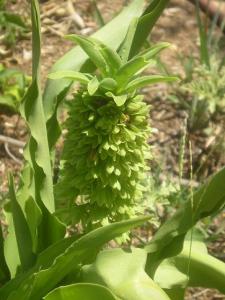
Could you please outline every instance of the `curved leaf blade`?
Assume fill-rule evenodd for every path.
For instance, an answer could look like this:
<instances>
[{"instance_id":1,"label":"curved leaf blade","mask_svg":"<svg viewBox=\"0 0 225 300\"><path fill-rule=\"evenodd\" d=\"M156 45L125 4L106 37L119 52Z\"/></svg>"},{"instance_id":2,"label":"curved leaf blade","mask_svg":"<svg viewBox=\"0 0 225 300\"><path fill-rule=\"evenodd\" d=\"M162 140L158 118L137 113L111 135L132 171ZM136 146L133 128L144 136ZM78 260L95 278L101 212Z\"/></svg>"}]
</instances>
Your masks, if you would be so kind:
<instances>
[{"instance_id":1,"label":"curved leaf blade","mask_svg":"<svg viewBox=\"0 0 225 300\"><path fill-rule=\"evenodd\" d=\"M8 300L20 299L21 300L39 300L49 292L68 274L76 267L84 261L88 263L92 262L100 249L104 244L127 231L142 224L150 218L148 216L134 219L113 224L100 228L89 233L74 242L60 255L56 259L50 266L46 267L37 265L38 270L34 269L31 274L29 272L27 275L19 285L13 284L14 290L10 289L10 285L7 286L7 290L0 289L0 295L5 297Z\"/></svg>"},{"instance_id":2,"label":"curved leaf blade","mask_svg":"<svg viewBox=\"0 0 225 300\"><path fill-rule=\"evenodd\" d=\"M58 288L53 291L50 293L45 297L42 299L49 300L72 300L70 299L79 300L83 299L86 300L119 300L112 293L111 291L103 286L95 284L86 283L81 283L79 284L75 284Z\"/></svg>"},{"instance_id":3,"label":"curved leaf blade","mask_svg":"<svg viewBox=\"0 0 225 300\"><path fill-rule=\"evenodd\" d=\"M59 71L51 73L48 74L48 78L53 80L62 79L69 79L77 81L84 84L88 84L90 80L89 77L82 73L74 71L66 70L64 71Z\"/></svg>"},{"instance_id":4,"label":"curved leaf blade","mask_svg":"<svg viewBox=\"0 0 225 300\"><path fill-rule=\"evenodd\" d=\"M209 178L207 182L195 193L193 199L193 208L192 205L192 199L183 204L181 208L176 212L172 218L164 223L155 235L152 240L145 248L149 254L148 259L148 272L152 277L159 263L165 258L175 256L182 251L184 239L187 232L201 219L215 213L225 205L225 191L224 187L225 177L225 168L224 168Z\"/></svg>"},{"instance_id":5,"label":"curved leaf blade","mask_svg":"<svg viewBox=\"0 0 225 300\"><path fill-rule=\"evenodd\" d=\"M153 84L165 82L173 82L178 81L178 78L176 77L171 76L155 75L151 75L149 76L143 76L135 79L128 83L128 84L125 89L125 92L132 92L137 89L141 88L149 84Z\"/></svg>"},{"instance_id":6,"label":"curved leaf blade","mask_svg":"<svg viewBox=\"0 0 225 300\"><path fill-rule=\"evenodd\" d=\"M207 253L207 249L203 242L195 241L185 241L184 246L182 252L178 255L165 260L158 267L154 276L154 280L163 288L168 289L192 287L202 287L216 289L225 295L225 263L215 258Z\"/></svg>"},{"instance_id":7,"label":"curved leaf blade","mask_svg":"<svg viewBox=\"0 0 225 300\"><path fill-rule=\"evenodd\" d=\"M30 138L25 148L24 155L26 161L21 181L21 187L18 192L18 195L23 203L24 207L29 206L30 198L36 206L36 211L41 211L40 216L36 218L36 224L30 223L30 229L33 228L32 237L36 235L36 241L33 241L33 248L37 248L36 251L41 251L44 247L49 245L53 242L63 237L65 233L65 228L52 213L55 211L55 205L53 191L52 171L46 124L43 107L41 85L40 67L41 45L40 20L39 6L37 0L32 0L31 3L32 27L32 44L33 58L32 79L32 83L23 99L21 106L21 113L28 126L30 133Z\"/></svg>"},{"instance_id":8,"label":"curved leaf blade","mask_svg":"<svg viewBox=\"0 0 225 300\"><path fill-rule=\"evenodd\" d=\"M20 206L17 200L12 176L10 176L9 181L9 191L11 203L12 215L15 234L21 265L23 271L27 270L33 265L35 260L35 256L32 249L32 241L28 225Z\"/></svg>"},{"instance_id":9,"label":"curved leaf blade","mask_svg":"<svg viewBox=\"0 0 225 300\"><path fill-rule=\"evenodd\" d=\"M131 22L128 28L128 30L124 40L121 46L120 45L119 53L121 57L122 62L123 64L128 61L128 59L130 55L131 47L132 47L133 39L134 38L138 23L139 19L138 18L134 18Z\"/></svg>"},{"instance_id":10,"label":"curved leaf blade","mask_svg":"<svg viewBox=\"0 0 225 300\"><path fill-rule=\"evenodd\" d=\"M2 284L10 278L10 275L8 267L6 263L5 257L4 254L4 241L3 237L2 228L0 224L0 284Z\"/></svg>"},{"instance_id":11,"label":"curved leaf blade","mask_svg":"<svg viewBox=\"0 0 225 300\"><path fill-rule=\"evenodd\" d=\"M132 57L137 54L137 53L153 28L158 19L169 2L171 0L154 0L150 2L150 3L143 14L139 20L133 41L131 51L130 53L130 57Z\"/></svg>"},{"instance_id":12,"label":"curved leaf blade","mask_svg":"<svg viewBox=\"0 0 225 300\"><path fill-rule=\"evenodd\" d=\"M98 46L98 42L93 39L82 36L76 35L67 35L66 38L78 44L86 53L91 60L102 73L102 74L106 76L109 72L109 70L107 62L101 52Z\"/></svg>"},{"instance_id":13,"label":"curved leaf blade","mask_svg":"<svg viewBox=\"0 0 225 300\"><path fill-rule=\"evenodd\" d=\"M82 274L82 279L86 282L92 282L104 285L110 289L115 295L124 300L169 300L169 298L166 294L145 272L145 266L147 255L146 250L135 248L124 250L119 248L115 249L106 250L99 253L95 262L91 265L83 267Z\"/></svg>"}]
</instances>

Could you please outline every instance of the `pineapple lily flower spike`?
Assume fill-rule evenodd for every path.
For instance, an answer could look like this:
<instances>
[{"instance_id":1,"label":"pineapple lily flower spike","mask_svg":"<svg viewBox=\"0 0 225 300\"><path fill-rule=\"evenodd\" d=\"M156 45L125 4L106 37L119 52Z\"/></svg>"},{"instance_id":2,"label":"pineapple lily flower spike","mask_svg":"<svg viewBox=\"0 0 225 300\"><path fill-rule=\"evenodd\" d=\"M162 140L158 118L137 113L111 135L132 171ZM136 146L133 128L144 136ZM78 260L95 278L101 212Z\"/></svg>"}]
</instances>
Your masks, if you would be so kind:
<instances>
[{"instance_id":1,"label":"pineapple lily flower spike","mask_svg":"<svg viewBox=\"0 0 225 300\"><path fill-rule=\"evenodd\" d=\"M91 38L71 34L68 38L80 45L95 65L99 72L95 75L71 71L59 71L48 75L50 79L68 78L80 83L81 87L73 100L69 102L69 116L65 125L68 132L66 138L62 158L64 162L61 171L59 181L56 187L56 198L70 203L79 195L76 208L80 219L88 230L106 223L128 218L137 214L140 209L139 203L145 190L143 181L148 170L147 160L151 158L149 146L147 142L150 134L149 115L149 109L142 96L137 94L137 90L149 84L177 81L177 77L157 75L141 76L141 72L150 65L154 63L154 57L162 50L168 47L169 43L161 43L154 46L129 60L127 54L122 45L119 54L101 42ZM126 40L123 45L127 45Z\"/></svg>"}]
</instances>

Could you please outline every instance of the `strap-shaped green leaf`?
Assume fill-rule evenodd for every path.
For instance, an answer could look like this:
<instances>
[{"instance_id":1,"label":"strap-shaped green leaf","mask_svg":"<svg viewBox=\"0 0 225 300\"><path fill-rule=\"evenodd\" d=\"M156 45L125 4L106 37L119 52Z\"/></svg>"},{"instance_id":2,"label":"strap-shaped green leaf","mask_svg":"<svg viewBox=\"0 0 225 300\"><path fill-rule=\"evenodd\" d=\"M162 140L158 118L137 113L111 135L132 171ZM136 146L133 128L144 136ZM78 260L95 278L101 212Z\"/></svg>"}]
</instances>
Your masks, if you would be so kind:
<instances>
[{"instance_id":1,"label":"strap-shaped green leaf","mask_svg":"<svg viewBox=\"0 0 225 300\"><path fill-rule=\"evenodd\" d=\"M55 210L55 206L53 192L52 172L45 119L43 107L41 91L40 64L40 49L41 45L40 26L38 0L32 0L31 5L33 36L32 34L33 44L33 56L32 83L27 92L22 102L21 109L21 113L29 128L30 132L30 138L24 152L24 155L26 162L24 170L29 170L22 173L22 183L18 193L24 207L27 207L31 197L33 202L37 204L37 210L42 210L42 221L38 218L31 220L32 224L29 221L29 229L33 228L32 237L36 236L36 241L33 241L33 248L39 247L38 251L60 238L66 233L64 227L52 214ZM27 214L27 222L29 216ZM34 224L34 220L36 220L36 224Z\"/></svg>"},{"instance_id":2,"label":"strap-shaped green leaf","mask_svg":"<svg viewBox=\"0 0 225 300\"><path fill-rule=\"evenodd\" d=\"M171 0L154 0L150 2L150 3L143 14L139 20L137 28L133 41L132 47L130 53L130 57L132 57L137 54L146 39L154 26L158 19L169 2Z\"/></svg>"},{"instance_id":3,"label":"strap-shaped green leaf","mask_svg":"<svg viewBox=\"0 0 225 300\"><path fill-rule=\"evenodd\" d=\"M146 246L146 250L149 252L148 263L148 271L150 275L153 275L159 263L165 258L174 256L181 252L186 233L201 219L215 213L225 205L225 191L224 187L225 177L225 168L214 175L210 177L208 181L194 194L193 201L193 205L191 199L182 205L182 206L175 214L172 218L165 222L155 235L150 243Z\"/></svg>"},{"instance_id":4,"label":"strap-shaped green leaf","mask_svg":"<svg viewBox=\"0 0 225 300\"><path fill-rule=\"evenodd\" d=\"M147 67L152 64L154 64L154 60L152 60L158 53L169 46L169 44L167 43L160 43L158 44L153 46L149 49L136 56L130 60L121 67L116 74L115 78L119 85L121 90L123 89L126 84L130 81L130 78L137 73L137 72L142 71Z\"/></svg>"},{"instance_id":5,"label":"strap-shaped green leaf","mask_svg":"<svg viewBox=\"0 0 225 300\"><path fill-rule=\"evenodd\" d=\"M4 254L4 241L3 237L2 228L0 224L0 284L2 284L9 279L9 275L10 277L8 266L7 266Z\"/></svg>"},{"instance_id":6,"label":"strap-shaped green leaf","mask_svg":"<svg viewBox=\"0 0 225 300\"><path fill-rule=\"evenodd\" d=\"M8 212L4 212L8 226L7 231L7 235L4 239L4 257L10 273L10 278L14 278L20 271L21 267L21 263L19 255L18 245L17 243L15 231L12 214L10 210L10 208ZM13 248L13 252L12 254L12 250Z\"/></svg>"},{"instance_id":7,"label":"strap-shaped green leaf","mask_svg":"<svg viewBox=\"0 0 225 300\"><path fill-rule=\"evenodd\" d=\"M135 248L125 250L117 248L119 249L111 249L100 252L95 262L91 265L83 267L81 276L83 281L103 284L111 290L115 295L124 300L169 300L169 298L166 294L145 272L145 266L147 255L146 250Z\"/></svg>"},{"instance_id":8,"label":"strap-shaped green leaf","mask_svg":"<svg viewBox=\"0 0 225 300\"><path fill-rule=\"evenodd\" d=\"M98 89L100 84L97 78L98 77L93 77L91 81L89 83L87 88L88 90L89 95L94 95L95 93Z\"/></svg>"},{"instance_id":9,"label":"strap-shaped green leaf","mask_svg":"<svg viewBox=\"0 0 225 300\"><path fill-rule=\"evenodd\" d=\"M124 90L127 84L135 74L141 70L145 70L143 69L146 68L150 65L155 63L154 62L153 60L146 60L143 56L139 56L134 58L129 61L119 69L115 77L116 82L117 80L118 86L118 92Z\"/></svg>"},{"instance_id":10,"label":"strap-shaped green leaf","mask_svg":"<svg viewBox=\"0 0 225 300\"><path fill-rule=\"evenodd\" d=\"M31 136L28 147L29 151L26 151L26 158L34 172L40 174L32 179L35 180L36 191L40 196L40 198L43 203L50 212L54 212L55 208L53 193L51 163L48 145L47 134L43 109L40 82L40 50L41 44L40 29L39 10L37 0L32 0L32 12L33 34L33 82L24 98L21 109L21 112L29 127Z\"/></svg>"},{"instance_id":11,"label":"strap-shaped green leaf","mask_svg":"<svg viewBox=\"0 0 225 300\"><path fill-rule=\"evenodd\" d=\"M86 75L80 72L73 71L67 70L63 71L59 71L48 74L48 78L53 80L66 78L69 79L74 80L81 83L86 84L88 84L90 80L90 76L86 76Z\"/></svg>"},{"instance_id":12,"label":"strap-shaped green leaf","mask_svg":"<svg viewBox=\"0 0 225 300\"><path fill-rule=\"evenodd\" d=\"M7 298L9 294L13 291L14 291L19 287L21 283L34 273L41 269L46 269L51 266L57 257L64 253L66 249L70 247L73 242L77 240L80 236L73 236L69 238L64 238L61 240L55 243L40 253L38 257L34 267L29 270L28 272L21 274L10 281L7 282L0 290L0 295L3 299ZM15 257L15 247L13 248L14 250L13 254ZM8 249L12 249L12 246L11 248Z\"/></svg>"},{"instance_id":13,"label":"strap-shaped green leaf","mask_svg":"<svg viewBox=\"0 0 225 300\"><path fill-rule=\"evenodd\" d=\"M27 270L33 265L35 260L35 256L32 249L32 241L28 225L21 208L17 201L14 185L12 176L10 176L9 181L9 191L11 203L12 215L13 221L16 240L20 259L22 271L26 271ZM14 255L13 251L11 254ZM10 249L7 250L11 251Z\"/></svg>"},{"instance_id":14,"label":"strap-shaped green leaf","mask_svg":"<svg viewBox=\"0 0 225 300\"><path fill-rule=\"evenodd\" d=\"M104 44L102 42L98 42L101 50L102 55L103 55L108 65L109 69L109 75L113 76L118 70L120 67L122 63L121 59L117 52L112 49L113 48L108 47Z\"/></svg>"},{"instance_id":15,"label":"strap-shaped green leaf","mask_svg":"<svg viewBox=\"0 0 225 300\"><path fill-rule=\"evenodd\" d=\"M151 75L149 76L145 76L137 78L128 83L128 84L125 89L125 92L132 92L136 89L138 89L145 86L149 84L152 84L164 82L173 82L178 81L178 79L177 77L169 76L155 75Z\"/></svg>"},{"instance_id":16,"label":"strap-shaped green leaf","mask_svg":"<svg viewBox=\"0 0 225 300\"><path fill-rule=\"evenodd\" d=\"M119 53L123 64L127 62L130 55L131 48L133 43L133 41L137 27L139 19L138 18L134 18L131 22L128 28L128 30L124 40L121 46L120 45Z\"/></svg>"},{"instance_id":17,"label":"strap-shaped green leaf","mask_svg":"<svg viewBox=\"0 0 225 300\"><path fill-rule=\"evenodd\" d=\"M225 295L225 263L215 258L207 253L207 249L203 242L198 241L194 239L192 242L185 240L182 252L177 256L172 257L165 260L158 267L154 276L154 280L163 288L168 289L192 287L202 287L216 289Z\"/></svg>"},{"instance_id":18,"label":"strap-shaped green leaf","mask_svg":"<svg viewBox=\"0 0 225 300\"><path fill-rule=\"evenodd\" d=\"M217 259L210 255L206 252L203 252L192 244L191 254L190 251L190 243L185 243L184 249L178 256L174 258L175 264L176 267L185 274L186 273L189 277L189 281L188 285L191 287L202 287L216 289L225 295L225 263ZM188 263L190 266L190 271L188 275L187 270Z\"/></svg>"},{"instance_id":19,"label":"strap-shaped green leaf","mask_svg":"<svg viewBox=\"0 0 225 300\"><path fill-rule=\"evenodd\" d=\"M151 47L140 54L142 56L146 59L148 60L153 58L159 53L163 50L169 47L170 45L170 44L166 42L162 42L152 46Z\"/></svg>"},{"instance_id":20,"label":"strap-shaped green leaf","mask_svg":"<svg viewBox=\"0 0 225 300\"><path fill-rule=\"evenodd\" d=\"M108 76L106 75L111 76L118 70L121 65L121 60L119 56L114 50L110 48L106 45L101 42L90 37L86 37L75 35L68 35L67 38L78 43L87 54L92 61L96 66L102 73L103 75Z\"/></svg>"},{"instance_id":21,"label":"strap-shaped green leaf","mask_svg":"<svg viewBox=\"0 0 225 300\"><path fill-rule=\"evenodd\" d=\"M94 64L100 70L104 77L105 76L108 74L109 74L109 68L107 63L98 46L97 41L96 43L93 39L81 36L75 35L69 35L65 37L71 40L78 44L86 53Z\"/></svg>"},{"instance_id":22,"label":"strap-shaped green leaf","mask_svg":"<svg viewBox=\"0 0 225 300\"><path fill-rule=\"evenodd\" d=\"M81 299L88 300L118 300L118 298L114 296L112 292L108 289L105 287L101 285L88 283L78 283L80 284L75 284L58 288L53 291L43 298L45 300L81 300Z\"/></svg>"},{"instance_id":23,"label":"strap-shaped green leaf","mask_svg":"<svg viewBox=\"0 0 225 300\"><path fill-rule=\"evenodd\" d=\"M22 282L18 281L14 281L10 287L10 282L7 286L0 289L0 295L3 299L12 300L16 299L25 300L40 300L49 292L69 273L82 262L92 263L100 249L104 244L127 231L144 223L150 217L142 217L112 224L98 229L91 232L71 244L62 254L57 257L51 265L43 266L45 265L40 266L39 264L26 275L25 278L22 278Z\"/></svg>"}]
</instances>

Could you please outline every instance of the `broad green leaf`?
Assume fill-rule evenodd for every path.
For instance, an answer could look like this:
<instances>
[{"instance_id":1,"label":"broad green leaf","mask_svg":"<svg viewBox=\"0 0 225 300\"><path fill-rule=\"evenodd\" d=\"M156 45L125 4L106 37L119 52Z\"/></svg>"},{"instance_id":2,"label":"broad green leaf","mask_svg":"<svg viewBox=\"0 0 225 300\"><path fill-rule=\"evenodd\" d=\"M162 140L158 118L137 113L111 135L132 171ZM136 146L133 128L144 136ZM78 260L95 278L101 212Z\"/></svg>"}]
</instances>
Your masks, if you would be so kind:
<instances>
[{"instance_id":1,"label":"broad green leaf","mask_svg":"<svg viewBox=\"0 0 225 300\"><path fill-rule=\"evenodd\" d=\"M51 118L50 117L46 124L47 130L48 132L52 134L48 135L49 149L52 150L54 149L54 145L60 135L61 131L61 128L58 122L57 117L57 111L58 107L67 94L70 89L72 82L70 82L66 88L56 97L57 101L55 102L56 108L55 106L54 112ZM58 83L60 82L58 81L57 81Z\"/></svg>"},{"instance_id":2,"label":"broad green leaf","mask_svg":"<svg viewBox=\"0 0 225 300\"><path fill-rule=\"evenodd\" d=\"M125 92L132 92L136 89L138 89L145 86L149 84L152 84L164 82L173 82L178 81L178 78L176 77L171 76L155 75L151 75L147 76L143 76L135 79L128 83L128 84L125 89Z\"/></svg>"},{"instance_id":3,"label":"broad green leaf","mask_svg":"<svg viewBox=\"0 0 225 300\"><path fill-rule=\"evenodd\" d=\"M213 257L207 253L207 249L203 242L193 241L185 241L183 249L181 253L177 256L164 260L158 267L154 276L154 280L163 288L169 289L178 288L184 288L185 286L185 276L187 281L186 286L195 287L202 287L216 289L225 294L225 263ZM165 270L165 266L171 266L174 268ZM181 280L183 275L184 281Z\"/></svg>"},{"instance_id":4,"label":"broad green leaf","mask_svg":"<svg viewBox=\"0 0 225 300\"><path fill-rule=\"evenodd\" d=\"M54 212L55 208L53 193L52 175L50 155L49 153L47 135L45 121L43 110L41 93L40 82L40 50L41 44L40 29L39 10L37 1L33 0L32 5L33 38L33 82L24 98L21 109L24 118L29 126L31 136L26 153L26 158L30 165L34 173L39 173L39 175L34 178L38 193L43 203L50 212Z\"/></svg>"},{"instance_id":5,"label":"broad green leaf","mask_svg":"<svg viewBox=\"0 0 225 300\"><path fill-rule=\"evenodd\" d=\"M37 270L40 268L46 268L50 266L51 266L56 258L60 255L73 243L81 237L80 235L75 235L73 236L68 238L64 238L61 240L53 244L38 255L37 261L35 265L35 269Z\"/></svg>"},{"instance_id":6,"label":"broad green leaf","mask_svg":"<svg viewBox=\"0 0 225 300\"><path fill-rule=\"evenodd\" d=\"M93 77L93 79L89 82L87 87L89 95L91 95L91 96L95 94L95 93L98 89L99 88L99 84L100 84L97 78L98 77Z\"/></svg>"},{"instance_id":7,"label":"broad green leaf","mask_svg":"<svg viewBox=\"0 0 225 300\"><path fill-rule=\"evenodd\" d=\"M18 203L20 206L23 214L26 219L26 221L30 231L32 242L32 249L34 253L38 253L39 244L39 240L37 236L37 228L41 223L42 216L42 212L35 200L35 187L30 185L30 179L31 177L30 168L26 166L23 170L21 176L20 186L18 191L16 195ZM7 212L10 213L10 210ZM6 211L7 207L5 207Z\"/></svg>"},{"instance_id":8,"label":"broad green leaf","mask_svg":"<svg viewBox=\"0 0 225 300\"><path fill-rule=\"evenodd\" d=\"M225 168L214 175L210 177L208 181L195 193L193 199L190 199L182 205L180 209L176 212L174 216L164 223L155 235L151 241L145 248L149 253L147 265L148 274L153 275L159 263L165 258L174 256L181 252L185 236L188 231L201 219L216 213L221 208L225 206L225 191L224 187L225 177Z\"/></svg>"},{"instance_id":9,"label":"broad green leaf","mask_svg":"<svg viewBox=\"0 0 225 300\"><path fill-rule=\"evenodd\" d=\"M28 274L18 286L14 283L11 284L15 290L11 289L9 283L6 289L0 289L0 296L4 297L8 300L20 299L21 300L40 300L49 292L68 274L75 268L77 267L83 262L91 263L102 246L112 239L135 227L140 225L150 218L147 217L143 217L112 224L101 228L100 228L89 233L72 243L62 254L58 256L52 264L46 268L43 265L41 269L38 264L38 270L33 270L32 274Z\"/></svg>"},{"instance_id":10,"label":"broad green leaf","mask_svg":"<svg viewBox=\"0 0 225 300\"><path fill-rule=\"evenodd\" d=\"M148 60L153 58L159 53L163 50L169 47L170 45L170 44L166 42L162 42L152 46L148 49L140 54L142 56L146 59Z\"/></svg>"},{"instance_id":11,"label":"broad green leaf","mask_svg":"<svg viewBox=\"0 0 225 300\"><path fill-rule=\"evenodd\" d=\"M83 267L82 274L82 278L84 282L91 282L104 285L110 289L115 295L124 300L169 300L169 298L166 294L145 272L145 266L147 255L146 250L135 248L124 250L118 248L104 251L99 253L95 262L91 265Z\"/></svg>"},{"instance_id":12,"label":"broad green leaf","mask_svg":"<svg viewBox=\"0 0 225 300\"><path fill-rule=\"evenodd\" d=\"M190 246L188 242L184 247L183 251L175 259L175 263L178 269L183 272L186 272L188 263L190 263L189 286L194 287L202 287L216 289L220 291L221 293L225 294L225 263L217 259L212 256L197 249L193 247L191 251L191 258L190 255L190 250L189 252Z\"/></svg>"},{"instance_id":13,"label":"broad green leaf","mask_svg":"<svg viewBox=\"0 0 225 300\"><path fill-rule=\"evenodd\" d=\"M131 47L132 47L133 39L134 38L138 23L139 19L138 18L134 18L130 23L127 33L123 42L121 46L120 45L119 53L121 57L122 62L123 64L127 62L130 55Z\"/></svg>"},{"instance_id":14,"label":"broad green leaf","mask_svg":"<svg viewBox=\"0 0 225 300\"><path fill-rule=\"evenodd\" d=\"M30 132L30 139L24 151L24 155L26 162L21 180L21 187L18 192L20 198L23 203L23 207L28 209L31 197L33 202L37 206L35 210L40 212L39 217L35 218L28 223L30 230L33 228L32 237L36 236L36 242L33 241L33 248L36 248L38 244L39 251L53 242L63 237L65 233L65 228L54 216L50 214L54 212L55 207L53 191L52 172L51 162L48 144L47 132L43 107L41 91L40 64L40 49L41 45L40 26L38 0L33 0L31 3L31 10L33 30L33 70L32 83L23 100L21 106L21 113L23 117L28 125ZM27 213L27 223L29 216ZM34 224L34 220L36 220L36 224Z\"/></svg>"},{"instance_id":15,"label":"broad green leaf","mask_svg":"<svg viewBox=\"0 0 225 300\"><path fill-rule=\"evenodd\" d=\"M107 92L106 95L109 97L113 98L113 99L117 106L121 106L125 103L127 99L127 95L121 95L117 96L115 95L111 92Z\"/></svg>"},{"instance_id":16,"label":"broad green leaf","mask_svg":"<svg viewBox=\"0 0 225 300\"><path fill-rule=\"evenodd\" d=\"M88 84L90 80L90 78L84 74L79 72L67 70L68 71L59 71L52 73L48 74L48 78L51 79L55 80L58 79L63 79L65 78L77 81L84 84Z\"/></svg>"},{"instance_id":17,"label":"broad green leaf","mask_svg":"<svg viewBox=\"0 0 225 300\"><path fill-rule=\"evenodd\" d=\"M85 283L78 283L80 284L75 284L58 288L53 291L50 293L45 297L42 299L49 300L101 300L119 300L112 293L111 291L103 286L95 284Z\"/></svg>"},{"instance_id":18,"label":"broad green leaf","mask_svg":"<svg viewBox=\"0 0 225 300\"><path fill-rule=\"evenodd\" d=\"M101 52L107 63L109 68L109 75L114 75L118 70L121 67L122 63L121 59L117 52L112 49L113 48L108 47L104 44L102 42L98 41L99 46L101 50Z\"/></svg>"},{"instance_id":19,"label":"broad green leaf","mask_svg":"<svg viewBox=\"0 0 225 300\"><path fill-rule=\"evenodd\" d=\"M77 42L88 55L92 61L99 69L103 74L103 75L107 75L107 74L112 76L118 70L122 63L120 58L116 51L113 50L109 47L103 43L91 37L86 37L75 35L66 36L73 41Z\"/></svg>"},{"instance_id":20,"label":"broad green leaf","mask_svg":"<svg viewBox=\"0 0 225 300\"><path fill-rule=\"evenodd\" d=\"M186 288L188 284L188 278L187 274L182 272L178 269L177 268L175 262L175 258L170 258L162 261L162 262L157 269L155 274L154 275L154 281L163 289L165 289ZM186 270L188 270L188 263L186 266Z\"/></svg>"},{"instance_id":21,"label":"broad green leaf","mask_svg":"<svg viewBox=\"0 0 225 300\"><path fill-rule=\"evenodd\" d=\"M15 231L12 214L11 212L5 212L5 215L8 226L7 231L7 236L5 237L4 244L4 255L6 263L10 273L10 278L14 278L19 272L21 267L21 263L19 255L18 245L16 239ZM13 253L12 251L13 248Z\"/></svg>"},{"instance_id":22,"label":"broad green leaf","mask_svg":"<svg viewBox=\"0 0 225 300\"><path fill-rule=\"evenodd\" d=\"M9 270L7 266L4 254L4 241L3 237L2 228L0 224L0 284L1 284L8 280L10 275Z\"/></svg>"},{"instance_id":23,"label":"broad green leaf","mask_svg":"<svg viewBox=\"0 0 225 300\"><path fill-rule=\"evenodd\" d=\"M28 225L20 206L17 201L13 180L11 175L9 181L9 193L11 204L12 214L15 233L17 245L18 248L21 265L22 271L26 271L27 270L33 265L35 260L35 256L32 250L32 241Z\"/></svg>"},{"instance_id":24,"label":"broad green leaf","mask_svg":"<svg viewBox=\"0 0 225 300\"><path fill-rule=\"evenodd\" d=\"M156 63L153 59L158 53L169 46L169 44L167 43L161 43L151 47L151 48L144 52L139 55L136 56L123 65L118 71L115 77L115 78L120 86L121 90L122 90L125 85L131 80L129 79L138 72L142 71L150 65Z\"/></svg>"},{"instance_id":25,"label":"broad green leaf","mask_svg":"<svg viewBox=\"0 0 225 300\"><path fill-rule=\"evenodd\" d=\"M0 291L0 295L4 298L8 297L12 290L13 291L17 289L23 281L34 273L41 269L45 269L52 265L56 258L62 254L71 244L77 240L80 236L73 236L69 238L65 238L55 243L40 253L38 257L34 267L29 270L29 271L18 276L4 285ZM8 248L8 252L10 255L10 249L13 249L9 247ZM14 251L13 253L15 257L15 246L14 249L13 247Z\"/></svg>"},{"instance_id":26,"label":"broad green leaf","mask_svg":"<svg viewBox=\"0 0 225 300\"><path fill-rule=\"evenodd\" d=\"M139 20L133 41L130 53L130 58L137 54L146 39L153 28L158 19L169 2L171 0L154 0L150 2L150 3L143 14Z\"/></svg>"},{"instance_id":27,"label":"broad green leaf","mask_svg":"<svg viewBox=\"0 0 225 300\"><path fill-rule=\"evenodd\" d=\"M143 57L141 56L137 56L129 61L119 69L117 75L116 73L115 80L117 81L119 88L119 89L118 93L120 90L123 91L126 85L135 74L141 70L145 70L143 69L146 68L150 65L155 63L154 62L153 60L147 60Z\"/></svg>"},{"instance_id":28,"label":"broad green leaf","mask_svg":"<svg viewBox=\"0 0 225 300\"><path fill-rule=\"evenodd\" d=\"M98 43L93 39L81 36L75 35L67 35L66 38L78 44L87 54L91 60L101 72L105 77L109 72L109 69L107 63L98 46Z\"/></svg>"}]
</instances>

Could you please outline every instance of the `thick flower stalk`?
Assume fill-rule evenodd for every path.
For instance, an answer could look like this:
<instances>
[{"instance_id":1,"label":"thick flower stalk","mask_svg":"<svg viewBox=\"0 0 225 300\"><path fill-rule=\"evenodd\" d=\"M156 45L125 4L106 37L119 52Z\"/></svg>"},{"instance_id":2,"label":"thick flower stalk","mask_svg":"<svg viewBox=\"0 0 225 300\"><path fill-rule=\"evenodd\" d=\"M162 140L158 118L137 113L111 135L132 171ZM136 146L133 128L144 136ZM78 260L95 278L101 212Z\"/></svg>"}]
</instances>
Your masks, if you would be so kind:
<instances>
[{"instance_id":1,"label":"thick flower stalk","mask_svg":"<svg viewBox=\"0 0 225 300\"><path fill-rule=\"evenodd\" d=\"M150 157L150 149L148 142L150 132L149 117L149 109L141 96L136 93L137 89L150 83L173 80L176 78L155 75L140 77L139 72L152 63L153 56L168 45L164 43L153 47L129 61L123 62L123 57L98 41L78 36L71 37L79 44L97 66L99 71L96 76L68 71L53 73L49 78L57 78L68 77L77 80L83 85L75 95L73 100L69 102L69 115L65 125L67 132L62 158L64 162L62 168L57 190L64 200L74 200L78 214L86 228L92 228L106 222L120 220L136 214L139 208L139 202L145 189L142 182L149 168L147 162Z\"/></svg>"}]
</instances>

